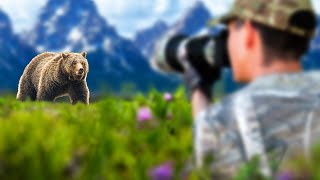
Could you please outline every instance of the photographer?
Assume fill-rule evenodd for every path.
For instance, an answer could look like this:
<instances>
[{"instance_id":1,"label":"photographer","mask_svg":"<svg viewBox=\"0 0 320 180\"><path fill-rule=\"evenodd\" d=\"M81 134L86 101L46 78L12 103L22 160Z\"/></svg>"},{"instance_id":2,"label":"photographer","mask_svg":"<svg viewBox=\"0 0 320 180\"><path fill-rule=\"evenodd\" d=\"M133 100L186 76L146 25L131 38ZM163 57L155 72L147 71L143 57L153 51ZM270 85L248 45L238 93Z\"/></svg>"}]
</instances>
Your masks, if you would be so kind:
<instances>
[{"instance_id":1,"label":"photographer","mask_svg":"<svg viewBox=\"0 0 320 180\"><path fill-rule=\"evenodd\" d=\"M231 176L238 170L240 166L254 157L259 156L261 173L267 176L275 175L270 165L272 160L269 155L273 152L281 152L277 154L280 169L285 161L297 153L303 153L309 158L309 148L320 136L320 72L301 72L300 58L307 51L310 40L315 32L316 22L315 13L309 0L236 0L229 14L221 18L220 22L226 25L229 33L227 44L234 78L237 82L248 83L245 88L221 100L218 104L211 106L211 89L215 81L220 78L218 74L208 77L199 70L190 65L185 68L183 73L187 86L191 89L192 95L191 99L194 119L194 142L195 158L197 167L203 167L208 156L214 156L214 161L211 167Z\"/></svg>"}]
</instances>

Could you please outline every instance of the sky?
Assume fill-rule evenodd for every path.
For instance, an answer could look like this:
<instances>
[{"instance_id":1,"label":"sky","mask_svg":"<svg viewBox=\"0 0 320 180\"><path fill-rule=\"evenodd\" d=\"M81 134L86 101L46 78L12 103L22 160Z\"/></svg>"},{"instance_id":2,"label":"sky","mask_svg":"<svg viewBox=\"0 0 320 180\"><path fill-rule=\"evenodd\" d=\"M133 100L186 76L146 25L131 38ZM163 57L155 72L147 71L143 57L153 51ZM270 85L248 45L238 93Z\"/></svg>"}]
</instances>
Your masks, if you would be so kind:
<instances>
[{"instance_id":1,"label":"sky","mask_svg":"<svg viewBox=\"0 0 320 180\"><path fill-rule=\"evenodd\" d=\"M197 0L94 0L101 15L105 17L110 24L116 27L117 31L123 36L130 38L134 37L135 33L139 30L149 27L158 20L163 20L170 24L177 20L193 4ZM0 0L0 8L6 12L10 17L13 23L14 30L17 32L22 32L31 28L35 24L41 9L48 0ZM227 11L230 7L233 0L202 0L207 6L213 15L218 16ZM313 0L314 6L318 13L320 13L320 0Z\"/></svg>"}]
</instances>

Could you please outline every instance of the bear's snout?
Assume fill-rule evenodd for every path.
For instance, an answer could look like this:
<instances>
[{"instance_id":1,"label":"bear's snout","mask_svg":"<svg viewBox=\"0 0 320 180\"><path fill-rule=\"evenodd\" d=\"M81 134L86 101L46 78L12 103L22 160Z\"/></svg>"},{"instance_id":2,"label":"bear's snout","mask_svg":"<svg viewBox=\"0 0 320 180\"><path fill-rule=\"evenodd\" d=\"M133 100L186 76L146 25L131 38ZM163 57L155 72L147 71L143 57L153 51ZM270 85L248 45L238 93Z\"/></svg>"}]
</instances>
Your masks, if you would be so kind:
<instances>
[{"instance_id":1,"label":"bear's snout","mask_svg":"<svg viewBox=\"0 0 320 180\"><path fill-rule=\"evenodd\" d=\"M83 68L80 68L78 72L78 74L83 74L84 70Z\"/></svg>"},{"instance_id":2,"label":"bear's snout","mask_svg":"<svg viewBox=\"0 0 320 180\"><path fill-rule=\"evenodd\" d=\"M76 74L78 75L82 75L84 73L84 69L82 64L80 63L79 62L76 66Z\"/></svg>"}]
</instances>

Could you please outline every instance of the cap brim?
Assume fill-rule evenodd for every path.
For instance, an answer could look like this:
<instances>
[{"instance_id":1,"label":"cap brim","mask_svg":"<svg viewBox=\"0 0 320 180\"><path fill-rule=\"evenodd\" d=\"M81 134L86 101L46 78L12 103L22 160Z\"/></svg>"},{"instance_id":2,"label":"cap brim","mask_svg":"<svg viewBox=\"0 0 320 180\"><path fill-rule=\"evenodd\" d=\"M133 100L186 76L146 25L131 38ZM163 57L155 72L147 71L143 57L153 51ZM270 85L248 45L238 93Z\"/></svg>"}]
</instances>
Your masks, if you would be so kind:
<instances>
[{"instance_id":1,"label":"cap brim","mask_svg":"<svg viewBox=\"0 0 320 180\"><path fill-rule=\"evenodd\" d=\"M208 21L207 25L211 27L214 26L223 24L221 25L227 25L231 20L235 18L235 16L231 14L227 14L222 16Z\"/></svg>"}]
</instances>

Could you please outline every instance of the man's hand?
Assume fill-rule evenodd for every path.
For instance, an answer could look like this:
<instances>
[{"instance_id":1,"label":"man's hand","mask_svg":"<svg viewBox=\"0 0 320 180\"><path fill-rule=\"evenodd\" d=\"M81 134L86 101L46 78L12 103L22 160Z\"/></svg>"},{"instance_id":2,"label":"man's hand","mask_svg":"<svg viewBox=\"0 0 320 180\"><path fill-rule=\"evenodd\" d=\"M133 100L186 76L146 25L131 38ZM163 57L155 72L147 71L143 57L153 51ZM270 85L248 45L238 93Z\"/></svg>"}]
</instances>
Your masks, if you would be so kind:
<instances>
[{"instance_id":1,"label":"man's hand","mask_svg":"<svg viewBox=\"0 0 320 180\"><path fill-rule=\"evenodd\" d=\"M184 70L183 77L187 87L190 89L191 93L191 99L193 114L194 119L198 113L202 111L207 107L210 105L211 98L212 96L211 89L214 82L220 78L220 68L212 68L208 67L207 69L204 69L200 72L190 65L189 62L185 62L184 65Z\"/></svg>"},{"instance_id":2,"label":"man's hand","mask_svg":"<svg viewBox=\"0 0 320 180\"><path fill-rule=\"evenodd\" d=\"M220 77L220 68L213 68L209 67L200 71L191 66L189 63L185 63L184 66L184 70L183 77L187 87L188 88L190 89L191 93L195 91L196 90L200 91L209 99L211 99L211 90L213 83L219 79Z\"/></svg>"}]
</instances>

